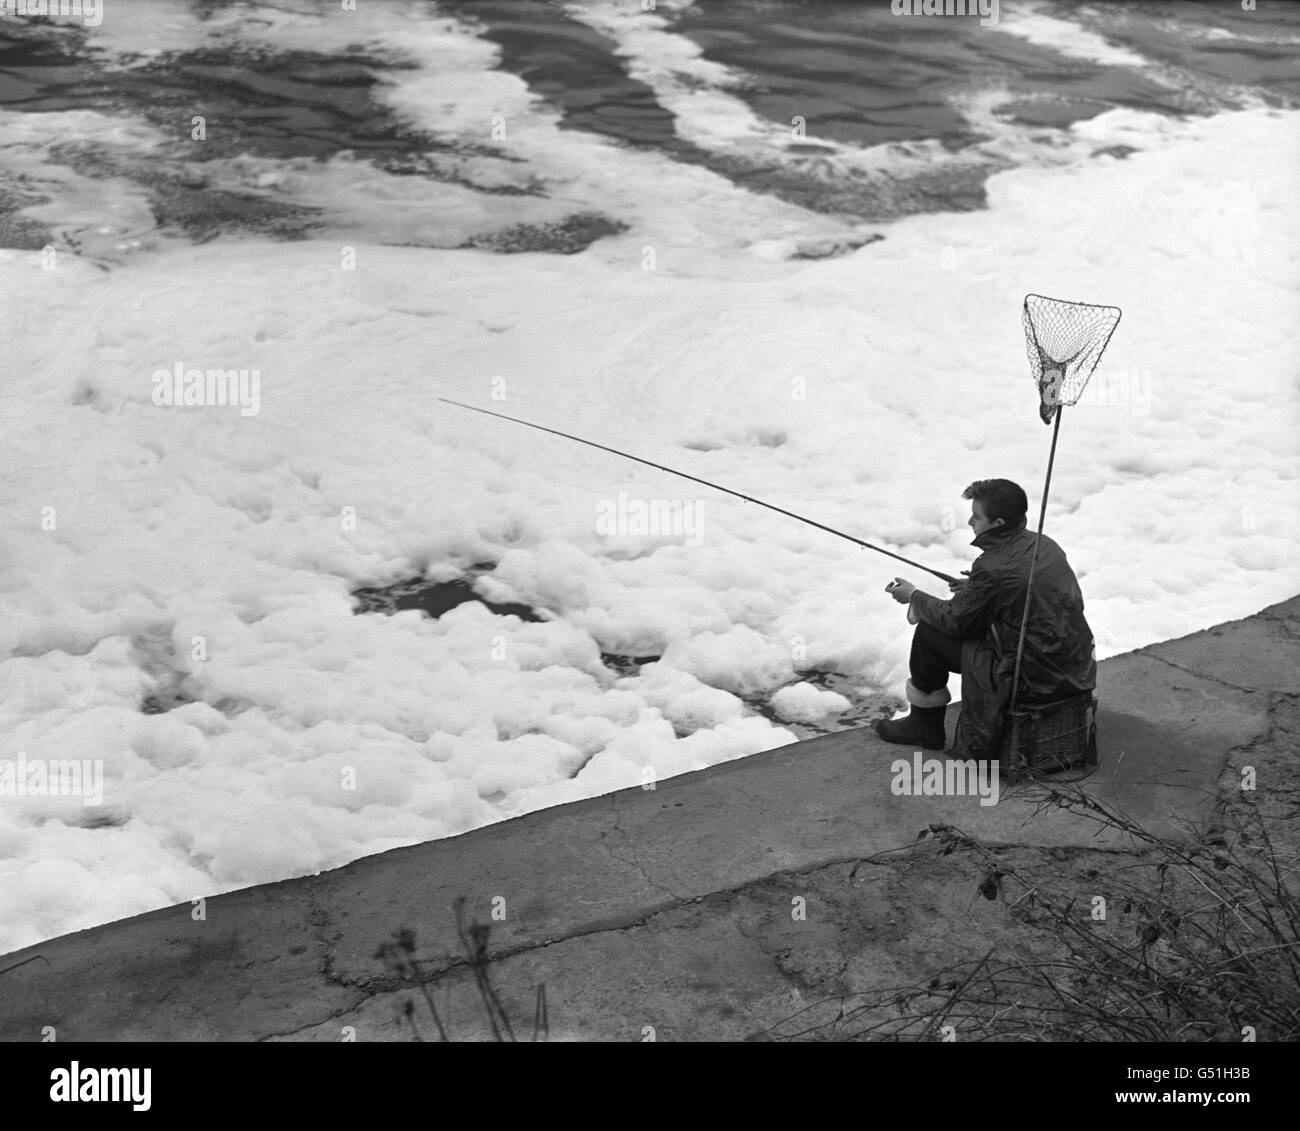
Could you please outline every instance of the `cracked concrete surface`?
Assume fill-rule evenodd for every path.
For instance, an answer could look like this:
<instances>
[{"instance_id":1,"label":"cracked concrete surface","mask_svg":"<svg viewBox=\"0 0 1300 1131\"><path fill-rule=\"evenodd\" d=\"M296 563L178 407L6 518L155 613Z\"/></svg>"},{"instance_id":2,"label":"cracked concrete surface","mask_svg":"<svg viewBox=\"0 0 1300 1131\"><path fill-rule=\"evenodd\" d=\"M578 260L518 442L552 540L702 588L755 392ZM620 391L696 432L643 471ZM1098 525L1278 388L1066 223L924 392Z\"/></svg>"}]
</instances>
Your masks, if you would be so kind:
<instances>
[{"instance_id":1,"label":"cracked concrete surface","mask_svg":"<svg viewBox=\"0 0 1300 1131\"><path fill-rule=\"evenodd\" d=\"M467 917L491 924L491 972L506 1008L528 1036L537 983L546 985L552 1039L646 1040L739 1039L769 1036L848 993L905 983L1026 933L1007 913L1007 895L979 896L993 860L1004 859L1026 874L1085 877L1140 855L1138 846L1074 813L1039 807L1033 788L1005 788L995 808L971 798L896 797L889 791L891 762L910 753L858 730L832 734L659 783L527 815L453 838L367 857L332 872L211 897L200 921L187 903L49 941L0 959L0 968L41 956L0 976L0 1039L40 1040L45 1025L69 1040L406 1040L413 1032L401 1008L414 999L416 1023L427 1038L434 1030L421 996L376 957L376 948L401 927L413 929L431 993L453 1038L482 1039L488 1032L472 973L457 942L452 904L464 895ZM1300 597L1247 618L1102 662L1099 675L1101 765L1084 788L1161 835L1182 836L1188 824L1206 825L1248 761L1270 785L1268 804L1283 816L1296 811L1297 790L1280 779L1294 760L1300 692ZM955 826L979 842L980 855L917 836L932 825Z\"/></svg>"}]
</instances>

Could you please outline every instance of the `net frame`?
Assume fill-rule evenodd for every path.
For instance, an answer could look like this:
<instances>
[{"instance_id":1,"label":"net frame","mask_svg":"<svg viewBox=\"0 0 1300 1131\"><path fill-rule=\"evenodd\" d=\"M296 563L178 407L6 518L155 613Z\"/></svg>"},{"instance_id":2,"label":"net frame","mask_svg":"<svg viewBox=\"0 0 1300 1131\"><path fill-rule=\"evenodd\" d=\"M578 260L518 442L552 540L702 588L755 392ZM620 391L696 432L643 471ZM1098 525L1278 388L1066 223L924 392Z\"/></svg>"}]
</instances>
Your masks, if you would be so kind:
<instances>
[{"instance_id":1,"label":"net frame","mask_svg":"<svg viewBox=\"0 0 1300 1131\"><path fill-rule=\"evenodd\" d=\"M1033 293L1024 296L1022 319L1031 374L1040 394L1039 414L1045 424L1050 424L1061 406L1074 405L1082 394L1122 316L1122 311L1116 307L1061 300Z\"/></svg>"}]
</instances>

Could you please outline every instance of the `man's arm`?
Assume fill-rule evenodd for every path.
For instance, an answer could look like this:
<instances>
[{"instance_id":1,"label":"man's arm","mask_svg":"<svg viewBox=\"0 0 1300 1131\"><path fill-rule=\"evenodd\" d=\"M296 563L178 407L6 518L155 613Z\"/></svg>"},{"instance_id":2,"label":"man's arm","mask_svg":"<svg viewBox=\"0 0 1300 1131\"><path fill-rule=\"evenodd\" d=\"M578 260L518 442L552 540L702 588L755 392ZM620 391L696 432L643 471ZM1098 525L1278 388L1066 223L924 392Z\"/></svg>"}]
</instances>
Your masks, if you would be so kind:
<instances>
[{"instance_id":1,"label":"man's arm","mask_svg":"<svg viewBox=\"0 0 1300 1131\"><path fill-rule=\"evenodd\" d=\"M980 637L987 628L992 616L996 586L992 575L976 560L965 584L958 589L950 600L943 600L919 591L912 592L908 610L909 623L925 623L950 636L957 638Z\"/></svg>"}]
</instances>

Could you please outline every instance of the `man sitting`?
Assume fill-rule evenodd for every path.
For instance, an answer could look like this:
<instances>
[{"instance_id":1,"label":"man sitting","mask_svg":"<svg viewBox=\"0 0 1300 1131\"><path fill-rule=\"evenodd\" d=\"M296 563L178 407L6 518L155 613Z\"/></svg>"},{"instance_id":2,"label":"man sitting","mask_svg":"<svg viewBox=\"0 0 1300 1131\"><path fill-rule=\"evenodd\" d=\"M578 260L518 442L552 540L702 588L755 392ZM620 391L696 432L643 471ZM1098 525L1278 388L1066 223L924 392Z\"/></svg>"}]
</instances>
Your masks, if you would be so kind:
<instances>
[{"instance_id":1,"label":"man sitting","mask_svg":"<svg viewBox=\"0 0 1300 1131\"><path fill-rule=\"evenodd\" d=\"M915 624L906 694L911 709L907 717L877 724L877 733L888 742L934 750L944 750L948 672L962 674L963 707L954 741L953 757L995 760L999 756L1005 712L1010 701L1016 651L1035 543L1039 545L1020 675L1019 705L1043 704L1092 691L1097 683L1093 635L1084 617L1082 592L1061 548L1051 539L1026 530L1027 497L1021 487L1006 479L990 479L969 484L962 496L972 501L970 525L976 536L971 544L982 550L964 581L949 584L953 597L945 601L917 590L908 582L897 578L886 590L908 607L908 622Z\"/></svg>"}]
</instances>

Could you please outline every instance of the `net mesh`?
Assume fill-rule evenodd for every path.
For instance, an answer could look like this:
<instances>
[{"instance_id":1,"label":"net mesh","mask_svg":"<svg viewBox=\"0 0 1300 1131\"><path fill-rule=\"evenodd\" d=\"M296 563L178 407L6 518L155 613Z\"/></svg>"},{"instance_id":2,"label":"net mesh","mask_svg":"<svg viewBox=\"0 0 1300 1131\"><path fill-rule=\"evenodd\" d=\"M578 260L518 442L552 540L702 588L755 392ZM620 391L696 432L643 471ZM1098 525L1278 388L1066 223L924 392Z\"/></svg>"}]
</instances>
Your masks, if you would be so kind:
<instances>
[{"instance_id":1,"label":"net mesh","mask_svg":"<svg viewBox=\"0 0 1300 1131\"><path fill-rule=\"evenodd\" d=\"M1044 423L1050 423L1061 405L1074 405L1083 391L1121 317L1120 308L1065 301L1030 293L1025 297L1022 318L1031 373L1040 393L1040 415Z\"/></svg>"}]
</instances>

